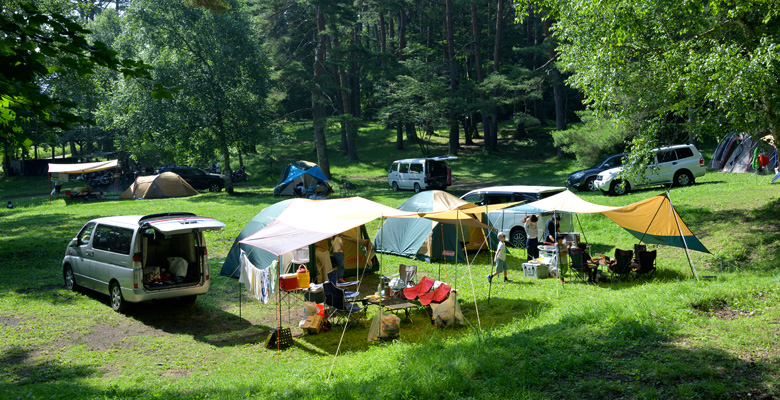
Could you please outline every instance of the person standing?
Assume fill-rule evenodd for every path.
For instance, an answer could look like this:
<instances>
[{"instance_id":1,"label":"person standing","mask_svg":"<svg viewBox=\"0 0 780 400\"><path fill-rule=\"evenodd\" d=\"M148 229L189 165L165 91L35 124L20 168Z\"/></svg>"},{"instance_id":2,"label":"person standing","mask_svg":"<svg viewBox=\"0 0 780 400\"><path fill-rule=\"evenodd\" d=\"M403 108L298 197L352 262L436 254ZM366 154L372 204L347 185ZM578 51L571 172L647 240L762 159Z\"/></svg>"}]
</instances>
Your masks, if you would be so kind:
<instances>
[{"instance_id":1,"label":"person standing","mask_svg":"<svg viewBox=\"0 0 780 400\"><path fill-rule=\"evenodd\" d=\"M499 240L499 242L494 258L494 264L496 265L496 269L493 273L488 275L487 278L488 282L491 283L494 276L498 275L499 273L503 272L504 276L504 282L511 282L507 275L508 265L506 259L507 252L506 241L506 235L502 232L498 232L497 236Z\"/></svg>"},{"instance_id":2,"label":"person standing","mask_svg":"<svg viewBox=\"0 0 780 400\"><path fill-rule=\"evenodd\" d=\"M560 217L555 213L547 222L545 227L544 236L544 240L546 244L556 244L558 241L558 234L560 227Z\"/></svg>"},{"instance_id":3,"label":"person standing","mask_svg":"<svg viewBox=\"0 0 780 400\"><path fill-rule=\"evenodd\" d=\"M532 214L527 216L523 220L524 226L527 238L526 242L527 256L527 261L539 258L538 239L538 229L537 224L539 216L535 214Z\"/></svg>"},{"instance_id":4,"label":"person standing","mask_svg":"<svg viewBox=\"0 0 780 400\"><path fill-rule=\"evenodd\" d=\"M332 243L332 249L333 253L332 255L336 262L338 282L343 283L346 282L343 280L345 269L343 261L344 257L343 250L343 243L340 233L333 238Z\"/></svg>"}]
</instances>

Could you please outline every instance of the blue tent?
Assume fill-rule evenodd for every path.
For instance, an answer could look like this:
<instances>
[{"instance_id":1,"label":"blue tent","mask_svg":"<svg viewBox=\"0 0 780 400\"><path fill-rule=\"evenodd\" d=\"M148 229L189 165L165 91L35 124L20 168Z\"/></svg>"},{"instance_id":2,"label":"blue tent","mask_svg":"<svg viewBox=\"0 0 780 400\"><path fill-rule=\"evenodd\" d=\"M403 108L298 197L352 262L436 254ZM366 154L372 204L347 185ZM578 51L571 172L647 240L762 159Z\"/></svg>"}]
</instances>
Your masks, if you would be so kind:
<instances>
[{"instance_id":1,"label":"blue tent","mask_svg":"<svg viewBox=\"0 0 780 400\"><path fill-rule=\"evenodd\" d=\"M291 196L296 195L295 188L301 186L304 191L298 195L303 196L308 192L312 194L326 196L332 192L330 181L315 163L304 161L297 161L290 164L283 170L277 185L274 189L274 195L279 196Z\"/></svg>"}]
</instances>

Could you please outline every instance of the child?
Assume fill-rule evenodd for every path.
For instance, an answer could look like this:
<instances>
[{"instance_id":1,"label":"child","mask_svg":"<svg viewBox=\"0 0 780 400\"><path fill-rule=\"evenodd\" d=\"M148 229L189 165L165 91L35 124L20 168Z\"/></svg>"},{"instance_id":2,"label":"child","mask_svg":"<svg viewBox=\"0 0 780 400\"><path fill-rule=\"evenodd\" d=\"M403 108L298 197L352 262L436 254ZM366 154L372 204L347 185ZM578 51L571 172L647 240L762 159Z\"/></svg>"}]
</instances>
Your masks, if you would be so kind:
<instances>
[{"instance_id":1,"label":"child","mask_svg":"<svg viewBox=\"0 0 780 400\"><path fill-rule=\"evenodd\" d=\"M504 282L512 282L508 279L507 274L508 266L506 260L507 249L506 248L506 237L503 232L499 232L497 236L499 240L499 242L494 258L494 262L496 265L496 271L486 277L491 284L493 277L501 272L505 273L504 274Z\"/></svg>"}]
</instances>

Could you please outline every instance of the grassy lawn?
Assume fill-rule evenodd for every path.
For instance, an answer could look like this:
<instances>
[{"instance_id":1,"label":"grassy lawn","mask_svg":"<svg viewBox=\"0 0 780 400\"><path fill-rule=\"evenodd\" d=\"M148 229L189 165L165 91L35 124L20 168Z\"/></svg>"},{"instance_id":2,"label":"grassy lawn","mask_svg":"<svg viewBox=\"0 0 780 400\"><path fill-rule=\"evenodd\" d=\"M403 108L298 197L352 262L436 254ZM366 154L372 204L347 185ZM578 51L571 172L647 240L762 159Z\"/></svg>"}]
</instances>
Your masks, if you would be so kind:
<instances>
[{"instance_id":1,"label":"grassy lawn","mask_svg":"<svg viewBox=\"0 0 780 400\"><path fill-rule=\"evenodd\" d=\"M276 323L276 305L239 298L238 281L217 275L235 237L256 213L281 199L268 195L285 163L298 159L314 160L307 128L289 131L301 141L246 157L251 180L236 186L240 196L209 193L182 199L84 202L48 201L45 178L0 179L0 198L14 196L15 210L0 209L0 254L4 259L0 298L0 398L192 398L273 398L394 399L453 398L586 399L771 399L779 397L780 278L777 273L780 262L780 186L770 185L771 176L709 173L691 187L671 190L670 195L680 215L713 254L691 253L692 261L703 281L695 281L684 250L658 246L658 273L655 280L590 285L523 278L519 262L525 253L514 249L509 259L511 283L488 286L484 276L490 271L490 254L478 254L471 265L415 262L422 274L442 279L455 288L467 322L462 328L433 328L424 310L412 311L410 321L401 313L401 339L390 343L367 343L369 320L315 335L305 335L296 327L302 309L297 301L282 303L282 324L294 326L295 346L281 353L263 348L263 340ZM175 301L138 305L125 314L113 313L105 296L85 291L67 292L62 285L61 263L66 244L86 221L99 216L164 212L187 211L216 218L228 225L223 231L206 233L211 263L212 289L191 307ZM536 131L523 141L503 144L501 153L486 156L477 148L463 148L453 167L456 195L487 184L527 184L562 185L568 173L578 168L568 159L557 158L549 137ZM357 183L359 195L395 208L414 193L390 191L383 177L392 159L421 156L417 146L398 151L388 141L395 133L369 126L359 140L361 162L350 163L338 151L336 130L331 136L331 168L337 184L345 178ZM578 223L596 253L613 254L616 247L630 248L637 240L602 215L581 215ZM586 200L605 205L625 205L659 194L661 187L615 197L580 193ZM409 259L380 255L383 274L390 274ZM369 275L361 285L364 292L373 291L377 277ZM368 226L371 235L380 227L377 220ZM441 137L436 150L447 151Z\"/></svg>"}]
</instances>

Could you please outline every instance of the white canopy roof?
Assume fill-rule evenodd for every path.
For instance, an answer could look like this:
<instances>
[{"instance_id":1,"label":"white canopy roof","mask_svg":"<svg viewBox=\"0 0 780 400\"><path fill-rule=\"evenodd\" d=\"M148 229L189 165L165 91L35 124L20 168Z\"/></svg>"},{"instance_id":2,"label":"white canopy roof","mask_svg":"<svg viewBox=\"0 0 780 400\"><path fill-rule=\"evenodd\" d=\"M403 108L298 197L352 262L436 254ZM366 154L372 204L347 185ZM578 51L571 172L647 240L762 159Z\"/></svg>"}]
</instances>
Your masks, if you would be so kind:
<instances>
[{"instance_id":1,"label":"white canopy roof","mask_svg":"<svg viewBox=\"0 0 780 400\"><path fill-rule=\"evenodd\" d=\"M112 160L108 161L88 163L66 164L57 164L49 163L49 173L66 173L75 174L93 172L114 168L118 167L118 160Z\"/></svg>"}]
</instances>

